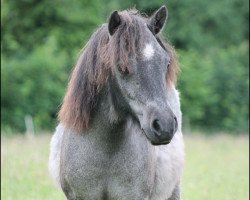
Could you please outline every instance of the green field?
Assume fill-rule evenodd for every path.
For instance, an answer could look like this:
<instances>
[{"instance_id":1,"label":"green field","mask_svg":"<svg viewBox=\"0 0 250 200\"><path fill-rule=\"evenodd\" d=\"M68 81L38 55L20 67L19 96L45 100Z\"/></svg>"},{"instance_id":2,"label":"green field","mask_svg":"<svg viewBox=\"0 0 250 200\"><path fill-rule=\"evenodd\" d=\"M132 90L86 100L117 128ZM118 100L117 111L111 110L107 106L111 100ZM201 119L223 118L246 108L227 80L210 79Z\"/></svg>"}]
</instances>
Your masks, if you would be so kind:
<instances>
[{"instance_id":1,"label":"green field","mask_svg":"<svg viewBox=\"0 0 250 200\"><path fill-rule=\"evenodd\" d=\"M249 138L246 136L240 136L236 137L225 135L212 136L208 137L196 135L185 136L186 150L186 162L182 186L182 199L187 200L245 200L249 199ZM62 193L54 186L48 174L47 164L49 149L49 142L50 136L45 134L37 136L33 139L29 139L20 136L10 137L1 137L1 199L6 200L56 200L65 199Z\"/></svg>"}]
</instances>

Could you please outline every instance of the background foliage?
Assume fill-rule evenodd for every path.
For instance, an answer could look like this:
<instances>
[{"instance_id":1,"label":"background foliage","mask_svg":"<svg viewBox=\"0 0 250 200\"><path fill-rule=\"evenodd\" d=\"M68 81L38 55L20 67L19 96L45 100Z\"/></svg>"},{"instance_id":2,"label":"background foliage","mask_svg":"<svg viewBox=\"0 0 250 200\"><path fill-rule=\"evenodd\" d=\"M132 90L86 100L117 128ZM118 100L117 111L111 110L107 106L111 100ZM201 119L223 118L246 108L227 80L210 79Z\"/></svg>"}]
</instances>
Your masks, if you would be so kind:
<instances>
[{"instance_id":1,"label":"background foliage","mask_svg":"<svg viewBox=\"0 0 250 200\"><path fill-rule=\"evenodd\" d=\"M52 1L48 0L13 0L11 1L1 1L1 30L2 34L1 41L1 116L2 128L5 132L12 131L25 132L24 116L28 114L33 117L36 130L46 129L50 130L55 126L57 113L65 91L71 69L74 65L81 49L98 26L105 22L112 11L135 7L142 12L149 15L163 4L167 5L169 13L168 22L163 33L175 47L178 53L182 71L177 85L181 93L182 110L184 117L184 125L190 123L192 128L207 130L210 133L214 131L226 131L230 133L248 132L249 88L249 0L232 0L210 1L188 0L183 1L171 0L167 1L157 0L152 1L138 0L117 1L113 0L56 0Z\"/></svg>"}]
</instances>

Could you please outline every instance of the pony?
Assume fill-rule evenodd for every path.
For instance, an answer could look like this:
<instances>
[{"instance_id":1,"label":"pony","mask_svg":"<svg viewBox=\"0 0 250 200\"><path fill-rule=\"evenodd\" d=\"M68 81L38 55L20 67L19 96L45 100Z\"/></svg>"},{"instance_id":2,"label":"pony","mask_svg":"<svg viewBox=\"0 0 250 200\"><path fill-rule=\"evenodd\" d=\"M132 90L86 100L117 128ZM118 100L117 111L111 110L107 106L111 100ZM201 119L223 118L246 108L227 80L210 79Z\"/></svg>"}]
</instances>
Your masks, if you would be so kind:
<instances>
[{"instance_id":1,"label":"pony","mask_svg":"<svg viewBox=\"0 0 250 200\"><path fill-rule=\"evenodd\" d=\"M168 15L166 6L162 6L149 17L142 15L136 10L114 11L110 16L107 23L98 28L87 43L83 50L71 75L66 94L58 114L59 122L50 144L49 171L52 177L64 193L68 200L176 200L180 200L180 187L184 161L184 145L181 127L181 115L179 94L176 88L176 81L179 70L177 58L173 47L162 38L161 33Z\"/></svg>"}]
</instances>

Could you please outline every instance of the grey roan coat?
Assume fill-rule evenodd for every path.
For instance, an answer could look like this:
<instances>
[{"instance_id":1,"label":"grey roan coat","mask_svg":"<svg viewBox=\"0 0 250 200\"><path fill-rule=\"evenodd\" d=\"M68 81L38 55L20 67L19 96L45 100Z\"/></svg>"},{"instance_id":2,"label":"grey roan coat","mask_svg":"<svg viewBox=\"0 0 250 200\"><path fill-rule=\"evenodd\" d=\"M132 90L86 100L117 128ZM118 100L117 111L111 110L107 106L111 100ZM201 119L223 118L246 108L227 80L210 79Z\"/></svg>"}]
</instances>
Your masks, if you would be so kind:
<instances>
[{"instance_id":1,"label":"grey roan coat","mask_svg":"<svg viewBox=\"0 0 250 200\"><path fill-rule=\"evenodd\" d=\"M59 113L59 124L52 138L49 162L49 170L53 178L69 200L180 200L180 183L184 159L184 148L181 129L181 112L178 92L175 88L178 66L173 48L161 38L160 33L167 18L167 8L163 6L149 18L143 17L135 10L124 11L120 12L114 11L111 15L107 24L103 24L92 36L83 51L73 71L63 103Z\"/></svg>"}]
</instances>

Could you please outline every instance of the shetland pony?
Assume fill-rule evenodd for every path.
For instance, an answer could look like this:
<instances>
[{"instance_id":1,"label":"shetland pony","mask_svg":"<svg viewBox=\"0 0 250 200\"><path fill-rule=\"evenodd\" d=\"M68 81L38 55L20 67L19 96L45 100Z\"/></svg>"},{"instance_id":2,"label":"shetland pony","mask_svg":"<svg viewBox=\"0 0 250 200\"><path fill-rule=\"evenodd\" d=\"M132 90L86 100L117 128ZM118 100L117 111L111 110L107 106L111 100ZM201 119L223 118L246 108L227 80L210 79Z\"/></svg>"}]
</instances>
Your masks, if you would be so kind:
<instances>
[{"instance_id":1,"label":"shetland pony","mask_svg":"<svg viewBox=\"0 0 250 200\"><path fill-rule=\"evenodd\" d=\"M167 8L163 6L149 18L141 16L136 10L130 10L118 12L114 11L109 18L108 23L101 26L91 37L84 49L72 73L64 100L59 113L59 124L52 138L49 162L49 170L53 178L62 189L68 200L180 200L180 183L184 159L184 148L181 129L181 116L179 96L175 86L178 70L178 65L173 48L161 38L160 33L165 23L167 16Z\"/></svg>"}]
</instances>

